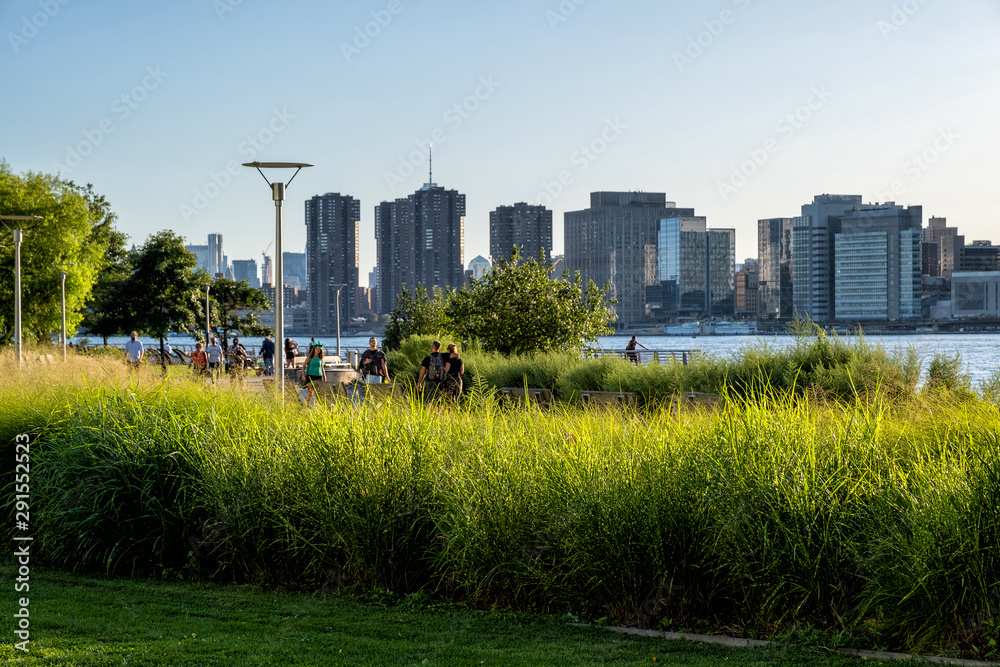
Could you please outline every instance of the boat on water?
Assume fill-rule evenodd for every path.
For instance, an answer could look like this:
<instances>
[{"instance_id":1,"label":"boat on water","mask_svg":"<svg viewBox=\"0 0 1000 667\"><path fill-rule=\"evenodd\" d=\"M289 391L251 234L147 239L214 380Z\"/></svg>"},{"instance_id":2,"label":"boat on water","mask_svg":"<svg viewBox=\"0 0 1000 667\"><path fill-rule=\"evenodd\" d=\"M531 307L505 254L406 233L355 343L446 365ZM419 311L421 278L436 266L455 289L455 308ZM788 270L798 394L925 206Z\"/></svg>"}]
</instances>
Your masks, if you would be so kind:
<instances>
[{"instance_id":1,"label":"boat on water","mask_svg":"<svg viewBox=\"0 0 1000 667\"><path fill-rule=\"evenodd\" d=\"M756 322L738 321L734 322L726 320L722 320L714 324L713 330L716 335L747 335L756 333Z\"/></svg>"},{"instance_id":2,"label":"boat on water","mask_svg":"<svg viewBox=\"0 0 1000 667\"><path fill-rule=\"evenodd\" d=\"M701 322L694 321L696 322L688 322L667 326L665 331L666 335L673 335L690 336L695 337L703 332L702 331Z\"/></svg>"}]
</instances>

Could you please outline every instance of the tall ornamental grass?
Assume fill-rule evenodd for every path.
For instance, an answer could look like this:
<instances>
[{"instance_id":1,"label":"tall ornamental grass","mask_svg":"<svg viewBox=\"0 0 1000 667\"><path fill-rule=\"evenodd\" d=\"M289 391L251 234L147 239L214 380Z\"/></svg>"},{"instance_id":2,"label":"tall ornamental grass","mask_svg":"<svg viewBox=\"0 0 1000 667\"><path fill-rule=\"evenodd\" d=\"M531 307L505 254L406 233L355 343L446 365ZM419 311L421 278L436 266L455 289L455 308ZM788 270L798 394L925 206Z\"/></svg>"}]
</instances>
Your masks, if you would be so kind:
<instances>
[{"instance_id":1,"label":"tall ornamental grass","mask_svg":"<svg viewBox=\"0 0 1000 667\"><path fill-rule=\"evenodd\" d=\"M737 392L716 412L659 409L586 411L567 403L548 410L502 408L482 395L457 411L404 402L281 409L271 397L92 368L72 368L62 382L56 375L14 374L0 389L0 433L32 432L33 554L83 570L248 582L331 591L344 587L375 587L503 607L565 611L630 624L768 635L805 624L840 634L843 641L913 650L962 650L987 655L1000 601L1000 414L993 403L938 388L890 402L882 390L837 402L795 389ZM876 389L888 382L864 377Z\"/></svg>"}]
</instances>

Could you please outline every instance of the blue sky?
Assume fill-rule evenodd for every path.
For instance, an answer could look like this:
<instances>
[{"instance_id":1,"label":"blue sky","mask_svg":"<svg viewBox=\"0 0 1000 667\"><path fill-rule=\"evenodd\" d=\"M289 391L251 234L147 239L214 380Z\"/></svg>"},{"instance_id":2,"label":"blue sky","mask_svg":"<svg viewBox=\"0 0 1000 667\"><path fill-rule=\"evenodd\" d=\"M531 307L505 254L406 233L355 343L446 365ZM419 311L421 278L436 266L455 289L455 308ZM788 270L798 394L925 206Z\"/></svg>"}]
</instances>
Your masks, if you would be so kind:
<instances>
[{"instance_id":1,"label":"blue sky","mask_svg":"<svg viewBox=\"0 0 1000 667\"><path fill-rule=\"evenodd\" d=\"M138 243L156 231L169 228L200 244L209 233L222 233L229 259L257 258L273 239L273 204L258 173L231 165L252 160L313 162L289 188L284 219L284 249L301 250L305 240L303 200L326 191L350 194L362 200L360 263L362 285L376 260L372 210L379 201L408 195L427 180L423 144L434 137L434 180L467 195L465 259L489 252L489 211L522 200L553 208L556 253L563 247L563 212L587 207L591 190L654 190L708 218L709 226L736 228L738 257L756 256L756 219L794 216L817 193L863 194L865 200L924 205L925 216L944 216L968 238L1000 241L1000 204L993 194L1000 144L996 121L1000 107L1000 1L845 0L837 3L743 0L692 3L591 0L514 0L498 4L434 0L315 1L185 0L163 3L110 0L4 0L0 5L0 80L4 81L0 154L17 171L57 171L106 195L120 216L120 227Z\"/></svg>"}]
</instances>

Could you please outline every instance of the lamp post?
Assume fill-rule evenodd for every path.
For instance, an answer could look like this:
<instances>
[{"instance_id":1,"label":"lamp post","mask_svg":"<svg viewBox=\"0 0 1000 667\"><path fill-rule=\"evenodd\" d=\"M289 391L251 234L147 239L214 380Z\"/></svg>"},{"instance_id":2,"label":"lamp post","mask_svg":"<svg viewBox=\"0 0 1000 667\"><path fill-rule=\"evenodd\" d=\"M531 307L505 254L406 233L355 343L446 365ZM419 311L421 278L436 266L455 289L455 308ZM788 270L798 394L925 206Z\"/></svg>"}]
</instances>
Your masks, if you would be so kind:
<instances>
[{"instance_id":1,"label":"lamp post","mask_svg":"<svg viewBox=\"0 0 1000 667\"><path fill-rule=\"evenodd\" d=\"M337 336L337 354L338 358L341 358L341 335L340 312L340 298L341 290L347 285L343 284L331 284L330 287L336 291L336 314Z\"/></svg>"},{"instance_id":2,"label":"lamp post","mask_svg":"<svg viewBox=\"0 0 1000 667\"><path fill-rule=\"evenodd\" d=\"M15 228L12 232L15 249L15 312L14 321L15 355L19 368L22 364L22 329L21 306L21 272L20 261L24 230ZM0 216L0 220L27 221L43 219L42 216L32 215L24 216L13 215L9 216Z\"/></svg>"},{"instance_id":3,"label":"lamp post","mask_svg":"<svg viewBox=\"0 0 1000 667\"><path fill-rule=\"evenodd\" d=\"M206 291L206 318L205 322L206 326L206 334L205 345L206 351L210 341L210 315L209 294L211 285L206 283L205 287Z\"/></svg>"},{"instance_id":4,"label":"lamp post","mask_svg":"<svg viewBox=\"0 0 1000 667\"><path fill-rule=\"evenodd\" d=\"M67 360L67 340L66 317L66 279L67 275L66 271L60 271L61 285L61 344L64 364Z\"/></svg>"},{"instance_id":5,"label":"lamp post","mask_svg":"<svg viewBox=\"0 0 1000 667\"><path fill-rule=\"evenodd\" d=\"M284 381L284 353L283 280L282 232L282 206L285 196L285 190L291 183L302 168L314 166L307 163L273 162L255 162L243 163L243 166L256 168L270 187L276 210L275 255L275 275L274 279L275 295L275 332L276 336L275 347L277 376L280 386L280 395L283 403L285 390ZM261 170L262 168L275 169L297 169L287 183L269 181Z\"/></svg>"}]
</instances>

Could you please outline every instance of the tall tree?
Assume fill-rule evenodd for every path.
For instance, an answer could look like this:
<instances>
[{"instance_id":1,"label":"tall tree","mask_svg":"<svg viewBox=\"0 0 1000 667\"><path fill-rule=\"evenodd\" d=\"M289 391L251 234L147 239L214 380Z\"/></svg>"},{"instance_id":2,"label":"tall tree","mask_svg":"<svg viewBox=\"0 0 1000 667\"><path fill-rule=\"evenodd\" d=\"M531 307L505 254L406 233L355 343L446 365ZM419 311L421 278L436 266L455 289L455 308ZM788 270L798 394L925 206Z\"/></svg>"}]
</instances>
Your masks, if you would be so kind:
<instances>
[{"instance_id":1,"label":"tall tree","mask_svg":"<svg viewBox=\"0 0 1000 667\"><path fill-rule=\"evenodd\" d=\"M125 285L124 294L129 305L133 329L159 339L161 360L165 358L163 341L169 332L188 332L197 329L199 317L203 315L200 297L200 287L209 281L206 273L197 269L197 257L186 249L182 238L171 231L162 231L149 237L143 245L133 253L131 260L132 272Z\"/></svg>"},{"instance_id":2,"label":"tall tree","mask_svg":"<svg viewBox=\"0 0 1000 667\"><path fill-rule=\"evenodd\" d=\"M112 211L104 197L94 194L89 184L86 191L89 206L96 221L90 236L104 248L103 268L97 277L83 313L82 325L88 332L101 336L106 348L108 337L126 333L131 327L130 308L125 293L131 272L131 258L127 245L127 236L113 227L117 217Z\"/></svg>"},{"instance_id":3,"label":"tall tree","mask_svg":"<svg viewBox=\"0 0 1000 667\"><path fill-rule=\"evenodd\" d=\"M0 215L39 215L42 220L22 222L3 222L0 235L0 270L6 279L0 280L0 344L13 339L13 321L14 281L6 278L14 273L14 250L10 230L17 227L25 230L21 251L22 295L22 326L25 342L46 340L61 329L61 271L66 271L67 329L74 332L82 318L81 311L103 266L107 243L114 230L114 217L106 200L93 192L91 185L83 188L52 175L38 173L14 174L6 161L0 161Z\"/></svg>"},{"instance_id":4,"label":"tall tree","mask_svg":"<svg viewBox=\"0 0 1000 667\"><path fill-rule=\"evenodd\" d=\"M260 312L268 309L270 305L266 295L262 290L251 287L247 281L237 281L224 278L217 278L211 283L210 296L213 303L211 316L216 328L221 329L223 337L228 340L229 332L236 331L252 336L261 336L272 332L260 324L258 317Z\"/></svg>"},{"instance_id":5,"label":"tall tree","mask_svg":"<svg viewBox=\"0 0 1000 667\"><path fill-rule=\"evenodd\" d=\"M452 329L464 342L478 344L482 349L507 354L522 354L542 351L579 349L611 331L609 324L614 318L609 306L612 302L608 297L611 287L598 288L592 281L584 288L578 271L572 278L565 270L560 280L549 277L556 265L547 263L542 255L524 262L516 248L511 257L501 261L480 279L473 279L448 301L447 310Z\"/></svg>"}]
</instances>

